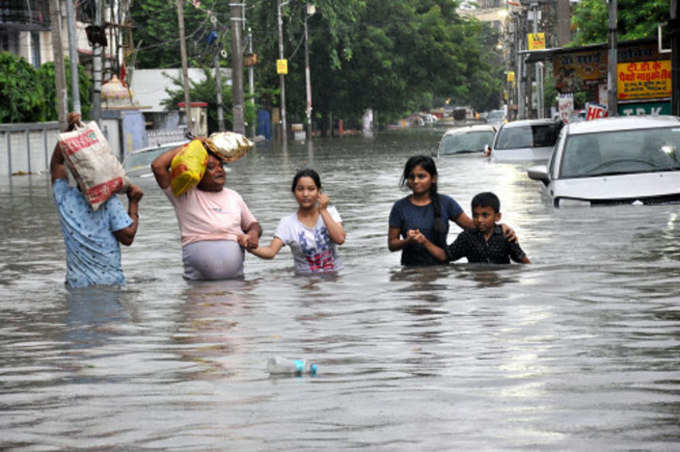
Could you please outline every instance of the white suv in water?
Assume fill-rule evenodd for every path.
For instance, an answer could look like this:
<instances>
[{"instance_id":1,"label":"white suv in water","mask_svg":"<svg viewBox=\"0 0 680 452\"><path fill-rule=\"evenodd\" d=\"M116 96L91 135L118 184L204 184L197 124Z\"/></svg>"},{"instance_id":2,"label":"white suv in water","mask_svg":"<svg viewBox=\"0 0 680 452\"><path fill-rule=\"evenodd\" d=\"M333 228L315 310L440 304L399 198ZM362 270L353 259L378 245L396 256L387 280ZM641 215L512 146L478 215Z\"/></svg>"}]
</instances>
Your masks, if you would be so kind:
<instances>
[{"instance_id":1,"label":"white suv in water","mask_svg":"<svg viewBox=\"0 0 680 452\"><path fill-rule=\"evenodd\" d=\"M532 120L520 120L503 124L496 134L492 146L487 148L485 154L497 162L522 162L526 161L541 162L548 162L561 127L563 123L549 119L534 119Z\"/></svg>"},{"instance_id":2,"label":"white suv in water","mask_svg":"<svg viewBox=\"0 0 680 452\"><path fill-rule=\"evenodd\" d=\"M542 182L548 195L556 206L628 203L635 204L648 204L680 201L680 118L672 116L632 116L601 119L568 124L563 128L548 165L536 166L528 169L529 178Z\"/></svg>"}]
</instances>

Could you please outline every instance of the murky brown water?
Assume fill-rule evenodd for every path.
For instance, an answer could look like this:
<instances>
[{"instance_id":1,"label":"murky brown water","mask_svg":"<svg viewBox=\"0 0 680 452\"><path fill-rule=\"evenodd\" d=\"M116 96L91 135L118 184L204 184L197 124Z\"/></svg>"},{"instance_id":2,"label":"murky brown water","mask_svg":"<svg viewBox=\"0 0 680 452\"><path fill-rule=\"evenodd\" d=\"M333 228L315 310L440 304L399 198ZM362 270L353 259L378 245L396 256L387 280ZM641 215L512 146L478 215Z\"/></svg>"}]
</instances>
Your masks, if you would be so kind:
<instances>
[{"instance_id":1,"label":"murky brown water","mask_svg":"<svg viewBox=\"0 0 680 452\"><path fill-rule=\"evenodd\" d=\"M519 166L491 164L475 156L441 158L439 163L441 191L452 195L469 212L469 201L478 191L493 190L501 197L504 220L516 228L523 247L535 264L530 266L478 267L460 264L437 268L403 270L397 254L386 250L387 217L392 203L403 195L396 182L408 156L434 150L443 130L381 134L374 141L351 137L278 148L261 147L233 166L226 184L240 192L264 227L264 241L270 240L279 219L296 208L288 187L294 171L307 163L320 171L326 189L343 217L348 236L340 251L346 268L337 278L295 277L290 253L285 249L273 262L247 257L245 282L188 283L182 279L178 228L171 206L149 177L139 181L147 192L141 206L142 222L135 244L122 252L128 286L121 290L95 289L68 292L64 287L64 246L46 178L19 178L0 184L0 256L0 448L30 450L74 449L279 450L489 450L508 449L569 450L676 449L680 446L680 206L553 209ZM305 357L319 363L317 377L271 378L264 370L268 356Z\"/></svg>"}]
</instances>

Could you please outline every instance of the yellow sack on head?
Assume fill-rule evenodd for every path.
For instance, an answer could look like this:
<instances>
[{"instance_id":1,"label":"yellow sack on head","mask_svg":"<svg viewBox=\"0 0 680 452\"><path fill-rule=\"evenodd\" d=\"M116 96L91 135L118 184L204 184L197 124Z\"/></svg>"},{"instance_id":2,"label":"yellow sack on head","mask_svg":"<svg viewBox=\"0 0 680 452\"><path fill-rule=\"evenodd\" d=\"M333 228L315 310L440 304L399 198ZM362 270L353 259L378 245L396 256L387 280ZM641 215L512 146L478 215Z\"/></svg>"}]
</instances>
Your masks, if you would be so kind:
<instances>
[{"instance_id":1,"label":"yellow sack on head","mask_svg":"<svg viewBox=\"0 0 680 452\"><path fill-rule=\"evenodd\" d=\"M178 197L190 189L194 188L201 180L205 172L208 158L208 154L200 140L192 140L179 151L171 161L170 183L173 194Z\"/></svg>"}]
</instances>

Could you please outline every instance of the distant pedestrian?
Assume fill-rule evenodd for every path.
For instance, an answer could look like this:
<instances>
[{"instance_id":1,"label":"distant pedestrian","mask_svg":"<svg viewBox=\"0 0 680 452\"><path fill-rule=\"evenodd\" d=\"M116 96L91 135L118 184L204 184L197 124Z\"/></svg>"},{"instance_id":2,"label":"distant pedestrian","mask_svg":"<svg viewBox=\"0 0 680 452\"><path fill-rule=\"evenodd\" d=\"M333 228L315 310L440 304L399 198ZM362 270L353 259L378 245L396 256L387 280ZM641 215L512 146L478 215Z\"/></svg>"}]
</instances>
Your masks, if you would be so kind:
<instances>
[{"instance_id":1,"label":"distant pedestrian","mask_svg":"<svg viewBox=\"0 0 680 452\"><path fill-rule=\"evenodd\" d=\"M346 237L341 218L336 208L330 205L330 198L322 189L320 178L317 172L312 169L304 169L297 172L294 177L291 189L298 204L297 211L281 219L270 245L247 250L253 254L265 259L273 259L284 245L288 245L291 249L293 255L296 272L304 274L330 272L335 272L344 268L337 252L336 246L344 243Z\"/></svg>"},{"instance_id":2,"label":"distant pedestrian","mask_svg":"<svg viewBox=\"0 0 680 452\"><path fill-rule=\"evenodd\" d=\"M466 215L458 203L449 196L439 193L437 188L438 174L434 160L430 156L419 155L409 158L405 165L401 179L401 187L408 186L412 194L395 202L389 215L388 246L390 251L402 251L401 264L405 266L420 266L442 264L446 262L445 250L450 221L454 222L463 229L475 227L472 219ZM503 226L504 234L512 240L515 239L513 229Z\"/></svg>"},{"instance_id":3,"label":"distant pedestrian","mask_svg":"<svg viewBox=\"0 0 680 452\"><path fill-rule=\"evenodd\" d=\"M503 236L501 228L497 223L501 218L500 201L494 193L484 192L475 196L471 202L473 217L474 228L461 232L453 243L446 247L446 256L448 261L454 261L466 256L469 263L509 264L511 259L516 262L530 264L529 259L517 242L510 241Z\"/></svg>"},{"instance_id":4,"label":"distant pedestrian","mask_svg":"<svg viewBox=\"0 0 680 452\"><path fill-rule=\"evenodd\" d=\"M137 185L130 185L127 191L128 205L127 213L117 196L112 196L95 211L77 187L68 186L68 172L61 149L58 144L52 154L50 168L53 194L58 213L66 248L66 284L70 287L85 287L95 285L124 285L125 280L121 264L120 244L131 245L137 232L139 221L139 203L143 196L142 190ZM68 116L69 125L67 131L74 130L79 123L80 115L72 113Z\"/></svg>"}]
</instances>

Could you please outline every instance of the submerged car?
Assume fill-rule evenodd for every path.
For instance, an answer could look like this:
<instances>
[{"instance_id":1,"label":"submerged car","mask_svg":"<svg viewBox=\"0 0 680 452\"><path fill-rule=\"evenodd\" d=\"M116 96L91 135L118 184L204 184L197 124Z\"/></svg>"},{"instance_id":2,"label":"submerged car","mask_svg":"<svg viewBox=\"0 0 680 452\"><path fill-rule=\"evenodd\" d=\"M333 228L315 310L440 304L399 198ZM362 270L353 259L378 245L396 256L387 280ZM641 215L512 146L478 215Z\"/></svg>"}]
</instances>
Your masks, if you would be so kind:
<instances>
[{"instance_id":1,"label":"submerged car","mask_svg":"<svg viewBox=\"0 0 680 452\"><path fill-rule=\"evenodd\" d=\"M486 155L496 162L520 162L524 161L547 162L551 155L560 130L562 126L561 122L550 119L536 119L532 120L520 120L504 124L498 131L492 145L486 149Z\"/></svg>"},{"instance_id":2,"label":"submerged car","mask_svg":"<svg viewBox=\"0 0 680 452\"><path fill-rule=\"evenodd\" d=\"M496 130L493 126L487 125L477 125L464 127L454 128L447 130L440 141L438 149L438 155L446 155L483 152L486 146L493 142Z\"/></svg>"},{"instance_id":3,"label":"submerged car","mask_svg":"<svg viewBox=\"0 0 680 452\"><path fill-rule=\"evenodd\" d=\"M491 125L497 128L506 122L506 114L504 110L499 109L497 110L492 110L488 112L486 116L486 120L487 124Z\"/></svg>"},{"instance_id":4,"label":"submerged car","mask_svg":"<svg viewBox=\"0 0 680 452\"><path fill-rule=\"evenodd\" d=\"M123 165L127 175L131 177L148 177L152 176L150 165L155 158L167 151L183 145L188 141L177 141L148 147L132 152L125 157Z\"/></svg>"},{"instance_id":5,"label":"submerged car","mask_svg":"<svg viewBox=\"0 0 680 452\"><path fill-rule=\"evenodd\" d=\"M529 168L528 174L531 179L541 181L555 206L611 204L650 204L680 201L680 118L672 116L634 116L599 119L566 125L562 130L553 154L547 166L541 165Z\"/></svg>"}]
</instances>

